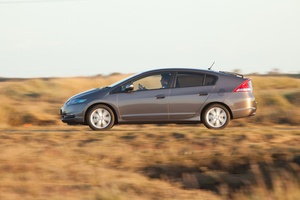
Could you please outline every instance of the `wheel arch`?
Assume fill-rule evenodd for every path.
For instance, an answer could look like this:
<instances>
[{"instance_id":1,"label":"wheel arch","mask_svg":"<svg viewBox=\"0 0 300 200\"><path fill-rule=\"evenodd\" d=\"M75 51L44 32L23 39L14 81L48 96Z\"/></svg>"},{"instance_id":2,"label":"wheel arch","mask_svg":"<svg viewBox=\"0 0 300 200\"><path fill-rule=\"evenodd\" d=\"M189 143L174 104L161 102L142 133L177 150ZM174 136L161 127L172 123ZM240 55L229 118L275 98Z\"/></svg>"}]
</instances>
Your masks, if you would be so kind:
<instances>
[{"instance_id":1,"label":"wheel arch","mask_svg":"<svg viewBox=\"0 0 300 200\"><path fill-rule=\"evenodd\" d=\"M84 123L87 124L86 118L88 113L89 113L89 110L93 107L97 105L104 105L110 108L112 111L114 115L115 119L114 125L117 124L118 124L118 117L117 113L113 107L109 104L100 102L96 103L95 103L89 106L86 110L84 114Z\"/></svg>"},{"instance_id":2,"label":"wheel arch","mask_svg":"<svg viewBox=\"0 0 300 200\"><path fill-rule=\"evenodd\" d=\"M206 104L201 111L200 116L201 122L202 120L202 114L205 112L206 108L213 104L219 104L223 106L227 109L230 114L230 119L233 119L233 115L231 110L229 106L222 102L211 102L207 104Z\"/></svg>"}]
</instances>

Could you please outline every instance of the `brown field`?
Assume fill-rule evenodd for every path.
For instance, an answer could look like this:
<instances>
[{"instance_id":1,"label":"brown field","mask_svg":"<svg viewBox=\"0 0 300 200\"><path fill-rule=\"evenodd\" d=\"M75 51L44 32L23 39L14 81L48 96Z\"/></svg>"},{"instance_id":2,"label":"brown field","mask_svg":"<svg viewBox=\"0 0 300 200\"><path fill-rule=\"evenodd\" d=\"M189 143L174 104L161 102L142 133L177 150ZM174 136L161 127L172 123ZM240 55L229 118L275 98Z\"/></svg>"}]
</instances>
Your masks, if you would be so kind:
<instances>
[{"instance_id":1,"label":"brown field","mask_svg":"<svg viewBox=\"0 0 300 200\"><path fill-rule=\"evenodd\" d=\"M220 131L211 131L200 125L130 125L115 126L111 131L95 132L84 126L68 126L60 123L59 109L70 96L92 88L105 86L127 76L117 74L109 77L98 76L92 77L38 79L0 79L0 184L0 199L157 199L298 199L300 194L300 91L300 79L285 77L252 77L254 93L258 103L258 111L255 117L233 120L227 129Z\"/></svg>"}]
</instances>

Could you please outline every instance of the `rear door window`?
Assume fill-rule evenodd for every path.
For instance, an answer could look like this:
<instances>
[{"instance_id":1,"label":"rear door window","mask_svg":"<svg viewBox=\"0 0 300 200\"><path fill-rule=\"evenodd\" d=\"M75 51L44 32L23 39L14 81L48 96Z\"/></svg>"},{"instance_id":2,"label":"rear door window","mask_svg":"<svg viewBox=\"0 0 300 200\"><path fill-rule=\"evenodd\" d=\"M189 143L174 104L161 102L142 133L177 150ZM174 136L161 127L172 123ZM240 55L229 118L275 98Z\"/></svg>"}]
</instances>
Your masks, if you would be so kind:
<instances>
[{"instance_id":1,"label":"rear door window","mask_svg":"<svg viewBox=\"0 0 300 200\"><path fill-rule=\"evenodd\" d=\"M206 74L196 73L182 72L178 72L177 74L175 86L176 88L185 87L206 86L209 85L215 85L217 81L217 76Z\"/></svg>"},{"instance_id":2,"label":"rear door window","mask_svg":"<svg viewBox=\"0 0 300 200\"><path fill-rule=\"evenodd\" d=\"M204 74L189 73L183 72L178 72L177 75L175 87L177 88L182 87L187 87L202 86L204 81Z\"/></svg>"}]
</instances>

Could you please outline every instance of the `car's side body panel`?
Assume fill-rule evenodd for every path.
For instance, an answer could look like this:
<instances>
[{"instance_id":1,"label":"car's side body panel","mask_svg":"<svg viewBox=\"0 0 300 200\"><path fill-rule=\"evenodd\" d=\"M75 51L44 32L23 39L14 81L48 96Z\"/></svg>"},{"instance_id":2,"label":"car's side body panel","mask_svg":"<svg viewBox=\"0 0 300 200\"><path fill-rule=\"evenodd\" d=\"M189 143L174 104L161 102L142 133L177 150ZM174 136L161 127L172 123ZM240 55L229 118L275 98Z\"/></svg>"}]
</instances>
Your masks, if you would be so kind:
<instances>
[{"instance_id":1,"label":"car's side body panel","mask_svg":"<svg viewBox=\"0 0 300 200\"><path fill-rule=\"evenodd\" d=\"M118 94L118 106L121 120L132 120L136 121L151 120L164 120L168 119L168 101L169 89L159 89L157 90L148 90L132 92L124 92Z\"/></svg>"},{"instance_id":2,"label":"car's side body panel","mask_svg":"<svg viewBox=\"0 0 300 200\"><path fill-rule=\"evenodd\" d=\"M169 107L169 118L172 119L188 119L193 117L204 103L210 95L212 91L215 86L214 85L211 85L207 86L201 86L185 88L173 88L171 89L168 103Z\"/></svg>"},{"instance_id":3,"label":"car's side body panel","mask_svg":"<svg viewBox=\"0 0 300 200\"><path fill-rule=\"evenodd\" d=\"M103 104L107 105L113 109L116 113L118 110L117 101L118 95L116 94L108 94L108 92L104 93L101 93L95 94L89 98L94 100L91 101L85 106L83 115L82 116L84 123L85 121L85 117L88 111L88 109L97 104Z\"/></svg>"}]
</instances>

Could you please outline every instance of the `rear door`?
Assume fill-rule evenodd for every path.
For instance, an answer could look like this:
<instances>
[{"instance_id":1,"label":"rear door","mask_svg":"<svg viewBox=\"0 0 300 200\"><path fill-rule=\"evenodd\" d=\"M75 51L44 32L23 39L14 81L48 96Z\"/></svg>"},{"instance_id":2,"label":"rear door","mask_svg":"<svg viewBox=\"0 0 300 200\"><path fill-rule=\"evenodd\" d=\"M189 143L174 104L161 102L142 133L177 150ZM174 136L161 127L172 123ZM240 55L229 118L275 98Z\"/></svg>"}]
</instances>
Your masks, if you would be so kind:
<instances>
[{"instance_id":1,"label":"rear door","mask_svg":"<svg viewBox=\"0 0 300 200\"><path fill-rule=\"evenodd\" d=\"M207 99L211 93L215 86L216 81L218 77L202 73L178 72L175 79L175 87L170 89L169 102L169 119L185 119L192 118L201 107L202 105Z\"/></svg>"}]
</instances>

